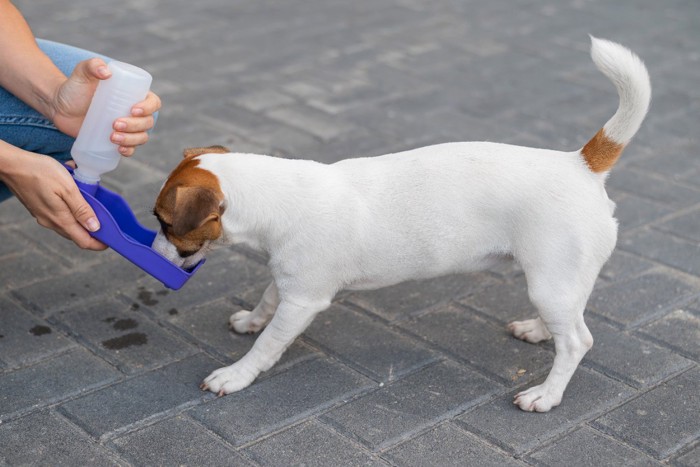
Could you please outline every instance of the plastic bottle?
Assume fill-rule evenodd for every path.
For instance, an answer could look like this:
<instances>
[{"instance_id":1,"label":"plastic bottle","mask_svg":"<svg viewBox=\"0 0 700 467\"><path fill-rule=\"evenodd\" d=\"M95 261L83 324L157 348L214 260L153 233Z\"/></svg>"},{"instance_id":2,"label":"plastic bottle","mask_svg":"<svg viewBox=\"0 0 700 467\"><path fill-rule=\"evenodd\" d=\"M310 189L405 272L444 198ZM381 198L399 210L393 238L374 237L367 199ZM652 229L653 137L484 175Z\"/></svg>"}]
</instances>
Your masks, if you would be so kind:
<instances>
[{"instance_id":1,"label":"plastic bottle","mask_svg":"<svg viewBox=\"0 0 700 467\"><path fill-rule=\"evenodd\" d=\"M77 137L71 149L71 154L77 165L74 175L75 179L81 182L94 185L99 183L101 175L116 168L122 156L118 151L118 145L111 142L110 137L113 131L113 123L117 118L130 116L132 106L145 98L150 88L152 77L149 73L142 69L126 63L115 61L111 61L108 66L112 73L111 77L99 83Z\"/></svg>"}]
</instances>

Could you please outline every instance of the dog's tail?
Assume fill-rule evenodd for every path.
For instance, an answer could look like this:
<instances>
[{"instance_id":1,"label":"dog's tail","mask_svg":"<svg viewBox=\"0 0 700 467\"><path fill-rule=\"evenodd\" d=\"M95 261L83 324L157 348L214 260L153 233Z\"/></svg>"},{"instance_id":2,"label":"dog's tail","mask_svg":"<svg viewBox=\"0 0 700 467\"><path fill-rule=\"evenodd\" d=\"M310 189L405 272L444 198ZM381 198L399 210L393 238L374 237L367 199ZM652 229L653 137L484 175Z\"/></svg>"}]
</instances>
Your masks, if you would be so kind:
<instances>
[{"instance_id":1,"label":"dog's tail","mask_svg":"<svg viewBox=\"0 0 700 467\"><path fill-rule=\"evenodd\" d=\"M598 173L605 173L609 171L618 159L622 151L638 130L648 110L651 97L651 88L649 76L646 67L640 59L628 49L616 43L591 36L592 43L591 50L591 56L598 69L612 81L616 87L619 95L619 106L615 114L581 150L581 154L592 171Z\"/></svg>"}]
</instances>

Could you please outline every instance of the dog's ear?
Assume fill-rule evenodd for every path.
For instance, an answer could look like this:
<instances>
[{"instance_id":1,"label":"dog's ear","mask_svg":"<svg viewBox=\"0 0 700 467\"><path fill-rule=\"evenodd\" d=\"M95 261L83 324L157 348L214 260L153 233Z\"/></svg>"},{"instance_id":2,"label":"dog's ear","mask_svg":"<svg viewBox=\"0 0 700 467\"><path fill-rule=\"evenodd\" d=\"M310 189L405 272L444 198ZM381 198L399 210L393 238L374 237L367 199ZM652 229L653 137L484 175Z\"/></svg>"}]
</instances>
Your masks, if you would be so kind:
<instances>
[{"instance_id":1,"label":"dog's ear","mask_svg":"<svg viewBox=\"0 0 700 467\"><path fill-rule=\"evenodd\" d=\"M231 151L230 149L224 146L218 145L214 145L212 146L204 147L188 148L183 151L183 157L187 158L210 153L230 153Z\"/></svg>"},{"instance_id":2,"label":"dog's ear","mask_svg":"<svg viewBox=\"0 0 700 467\"><path fill-rule=\"evenodd\" d=\"M208 222L218 220L223 212L220 194L210 189L199 187L177 187L175 195L175 205L178 207L173 214L172 219L173 234L180 237L204 225Z\"/></svg>"}]
</instances>

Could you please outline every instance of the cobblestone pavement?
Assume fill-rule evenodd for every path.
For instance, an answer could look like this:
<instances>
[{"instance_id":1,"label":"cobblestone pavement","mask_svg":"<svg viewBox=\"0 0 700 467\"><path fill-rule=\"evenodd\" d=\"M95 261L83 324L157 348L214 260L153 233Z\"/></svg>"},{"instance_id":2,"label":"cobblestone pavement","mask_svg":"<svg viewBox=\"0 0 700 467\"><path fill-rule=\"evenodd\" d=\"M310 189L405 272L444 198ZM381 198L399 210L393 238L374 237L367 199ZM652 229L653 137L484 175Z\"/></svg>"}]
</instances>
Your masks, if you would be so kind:
<instances>
[{"instance_id":1,"label":"cobblestone pavement","mask_svg":"<svg viewBox=\"0 0 700 467\"><path fill-rule=\"evenodd\" d=\"M255 338L230 334L226 325L229 314L256 302L270 276L263 258L237 247L217 252L182 291L171 292L114 253L86 253L36 225L15 200L0 205L0 463L70 465L495 465L700 465L700 159L696 137L700 125L700 4L695 0L639 1L565 0L482 1L412 0L126 0L120 3L83 0L18 0L37 36L82 46L148 69L165 104L151 142L107 177L107 185L124 194L145 224L155 227L149 211L162 182L186 146L225 144L235 149L332 162L353 155L374 155L452 140L488 140L567 150L580 148L614 112L618 99L610 83L592 66L587 33L624 43L646 59L655 93L650 115L609 179L609 195L617 203L621 229L617 251L603 270L586 315L596 343L576 373L561 406L546 414L523 413L510 403L514 393L543 379L553 360L553 345L529 345L506 335L507 321L534 315L517 266L399 286L368 293L345 293L297 340L277 366L244 391L221 399L200 391L197 385L211 370L242 357Z\"/></svg>"}]
</instances>

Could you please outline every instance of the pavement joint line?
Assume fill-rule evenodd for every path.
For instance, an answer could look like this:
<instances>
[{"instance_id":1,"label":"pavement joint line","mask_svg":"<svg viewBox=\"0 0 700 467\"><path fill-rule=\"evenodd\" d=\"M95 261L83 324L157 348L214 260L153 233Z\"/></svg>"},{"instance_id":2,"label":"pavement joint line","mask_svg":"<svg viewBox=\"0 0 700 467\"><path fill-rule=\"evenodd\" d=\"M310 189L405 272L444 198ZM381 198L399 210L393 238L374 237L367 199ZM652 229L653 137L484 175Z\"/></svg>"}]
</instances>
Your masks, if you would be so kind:
<instances>
[{"instance_id":1,"label":"pavement joint line","mask_svg":"<svg viewBox=\"0 0 700 467\"><path fill-rule=\"evenodd\" d=\"M84 428L75 423L71 418L67 416L56 408L51 408L52 412L58 417L85 435L88 439L90 443L101 448L101 450L111 457L115 458L125 464L128 462L121 456L119 452L112 448L109 444L104 442L104 441L94 437L84 430Z\"/></svg>"},{"instance_id":2,"label":"pavement joint line","mask_svg":"<svg viewBox=\"0 0 700 467\"><path fill-rule=\"evenodd\" d=\"M445 359L464 366L497 384L506 388L507 392L517 387L521 387L531 385L542 376L549 371L550 367L545 367L530 373L529 378L519 385L511 387L508 386L509 380L496 374L461 357L452 350L446 347L443 347L414 333L409 328L397 328L397 332L401 332L407 337L416 339L431 350L443 355ZM554 354L553 349L546 344L531 344L539 346L548 352Z\"/></svg>"},{"instance_id":3,"label":"pavement joint line","mask_svg":"<svg viewBox=\"0 0 700 467\"><path fill-rule=\"evenodd\" d=\"M647 452L634 445L629 443L625 440L620 438L616 438L605 432L599 429L591 423L593 421L588 421L584 426L588 429L594 431L596 434L613 442L620 444L629 448L641 455L643 455L649 462L658 463L660 462L656 459ZM581 429L582 425L577 428Z\"/></svg>"},{"instance_id":4,"label":"pavement joint line","mask_svg":"<svg viewBox=\"0 0 700 467\"><path fill-rule=\"evenodd\" d=\"M387 385L403 379L406 377L418 372L431 365L444 361L444 357L437 353L433 358L417 364L402 370L401 376L388 380L384 380L380 375L373 372L352 361L344 359L342 356L332 350L307 336L303 336L304 340L322 351L322 353L331 358L361 374L367 378L379 384Z\"/></svg>"},{"instance_id":5,"label":"pavement joint line","mask_svg":"<svg viewBox=\"0 0 700 467\"><path fill-rule=\"evenodd\" d=\"M615 372L608 373L602 366L598 365L591 361L584 361L583 359L579 365L586 368L591 371L607 378L618 382L635 391L645 391L650 387L656 387L682 374L696 366L697 366L697 363L691 359L685 359L688 360L686 365L675 372L665 377L661 380L648 386L636 384L633 380L625 378L624 375L620 375Z\"/></svg>"},{"instance_id":6,"label":"pavement joint line","mask_svg":"<svg viewBox=\"0 0 700 467\"><path fill-rule=\"evenodd\" d=\"M117 378L106 383L98 383L86 386L78 390L64 394L59 398L50 399L44 402L20 409L0 416L0 425L13 420L21 418L34 413L49 409L53 409L57 408L61 405L99 391L121 382L121 378ZM52 358L80 350L82 347L73 347L52 356ZM50 360L50 358L46 358L20 369L25 369ZM103 362L107 365L114 367L108 362ZM83 349L89 352L89 349Z\"/></svg>"},{"instance_id":7,"label":"pavement joint line","mask_svg":"<svg viewBox=\"0 0 700 467\"><path fill-rule=\"evenodd\" d=\"M568 434L591 421L637 398L634 388L628 388L630 395L626 397L621 397L619 401L614 403L603 404L599 409L590 410L584 414L576 418L576 423L569 427L555 431L551 438L560 438L562 434ZM540 448L542 444L538 444L521 452L517 452L509 449L507 445L501 444L499 439L481 430L477 427L460 420L455 420L455 423L464 425L465 429L489 441L498 445L504 450L510 454L520 458ZM514 392L522 390L519 388L512 391ZM566 394L565 392L563 404L566 399ZM592 371L586 367L586 371ZM599 374L596 370L592 372ZM469 411L477 409L475 407ZM549 437L545 439L548 441Z\"/></svg>"}]
</instances>

